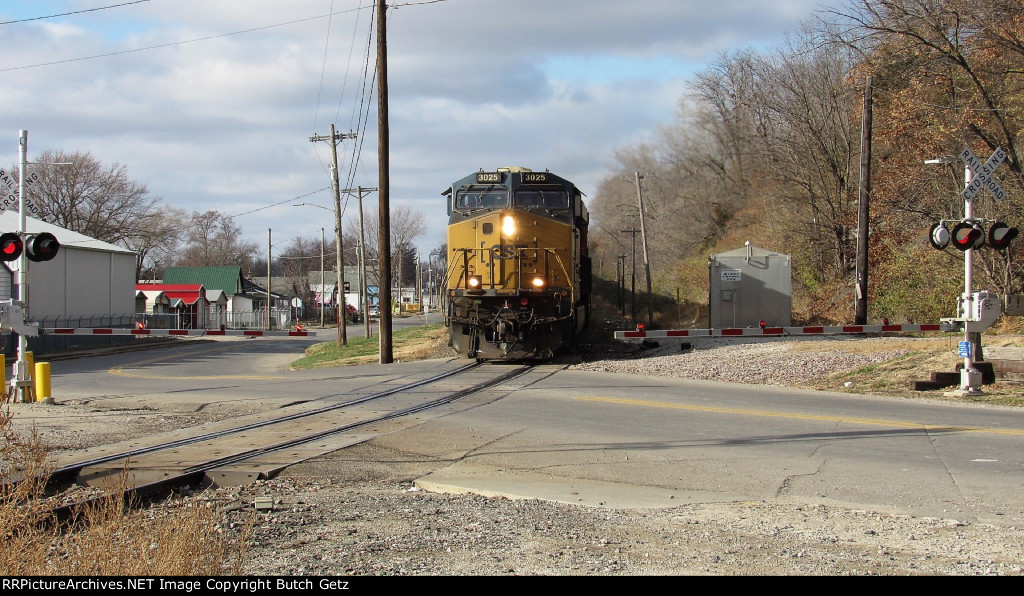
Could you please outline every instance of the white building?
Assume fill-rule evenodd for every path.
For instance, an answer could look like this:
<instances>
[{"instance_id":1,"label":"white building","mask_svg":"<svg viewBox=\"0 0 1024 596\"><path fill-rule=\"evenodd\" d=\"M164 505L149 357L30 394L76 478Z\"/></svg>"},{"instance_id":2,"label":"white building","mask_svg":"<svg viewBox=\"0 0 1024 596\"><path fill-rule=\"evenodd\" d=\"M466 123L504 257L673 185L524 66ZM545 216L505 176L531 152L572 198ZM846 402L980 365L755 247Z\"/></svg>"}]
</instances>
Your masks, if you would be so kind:
<instances>
[{"instance_id":1,"label":"white building","mask_svg":"<svg viewBox=\"0 0 1024 596\"><path fill-rule=\"evenodd\" d=\"M27 311L29 320L40 322L42 327L97 327L115 324L130 324L135 307L134 296L136 269L136 254L130 250L88 237L27 216L25 232L29 234L47 232L54 234L61 246L55 258L46 262L28 262L28 292ZM3 262L0 268L0 299L24 299L19 293L18 260ZM16 211L0 212L0 233L19 231L20 217Z\"/></svg>"}]
</instances>

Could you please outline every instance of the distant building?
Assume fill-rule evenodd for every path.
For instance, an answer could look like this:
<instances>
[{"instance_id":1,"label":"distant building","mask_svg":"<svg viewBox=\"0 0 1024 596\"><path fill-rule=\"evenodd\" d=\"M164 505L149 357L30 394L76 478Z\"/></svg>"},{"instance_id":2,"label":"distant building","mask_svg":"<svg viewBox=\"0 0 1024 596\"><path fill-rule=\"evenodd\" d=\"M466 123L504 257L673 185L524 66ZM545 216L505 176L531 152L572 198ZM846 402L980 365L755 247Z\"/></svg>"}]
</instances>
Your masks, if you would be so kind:
<instances>
[{"instance_id":1,"label":"distant building","mask_svg":"<svg viewBox=\"0 0 1024 596\"><path fill-rule=\"evenodd\" d=\"M228 328L261 328L267 323L267 293L265 287L261 287L255 280L245 279L239 266L216 266L212 267L167 267L162 283L176 285L202 285L210 302L206 325L210 328L224 326ZM270 298L272 314L270 323L272 327L284 327L289 325L291 319L288 308L288 296L272 292ZM139 284L143 287L149 284Z\"/></svg>"},{"instance_id":2,"label":"distant building","mask_svg":"<svg viewBox=\"0 0 1024 596\"><path fill-rule=\"evenodd\" d=\"M142 322L149 328L200 329L219 327L220 320L212 317L225 310L226 302L223 291L217 290L209 292L200 284L184 284L180 285L145 283L136 285L136 310Z\"/></svg>"}]
</instances>

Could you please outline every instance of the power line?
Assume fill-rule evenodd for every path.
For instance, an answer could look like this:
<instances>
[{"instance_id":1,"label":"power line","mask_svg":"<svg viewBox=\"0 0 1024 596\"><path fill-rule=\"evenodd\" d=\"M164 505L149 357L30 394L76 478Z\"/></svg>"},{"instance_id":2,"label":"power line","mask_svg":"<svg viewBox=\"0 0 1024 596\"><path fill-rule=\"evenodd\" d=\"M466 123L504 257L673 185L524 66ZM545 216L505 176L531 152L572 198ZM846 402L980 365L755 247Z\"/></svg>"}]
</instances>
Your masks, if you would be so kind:
<instances>
[{"instance_id":1,"label":"power line","mask_svg":"<svg viewBox=\"0 0 1024 596\"><path fill-rule=\"evenodd\" d=\"M330 41L331 27L333 19L328 17L328 20L321 71L320 82L318 89L317 98L314 113L314 130L316 129L317 119L322 96L327 65L327 58ZM330 11L333 12L334 0L331 0Z\"/></svg>"},{"instance_id":2,"label":"power line","mask_svg":"<svg viewBox=\"0 0 1024 596\"><path fill-rule=\"evenodd\" d=\"M320 189L289 199L272 204L261 207L245 212L231 216L233 218L243 216L287 203L293 201L304 198L331 188L332 187L325 187Z\"/></svg>"},{"instance_id":3,"label":"power line","mask_svg":"<svg viewBox=\"0 0 1024 596\"><path fill-rule=\"evenodd\" d=\"M365 6L359 8L337 11L326 15L322 15L243 30L187 40L172 42L139 48L81 57L36 64L19 66L0 69L0 72L6 72L89 60L101 58L134 53L194 43L281 27L330 17L337 14L344 14L364 10Z\"/></svg>"},{"instance_id":4,"label":"power line","mask_svg":"<svg viewBox=\"0 0 1024 596\"><path fill-rule=\"evenodd\" d=\"M103 10L151 1L149 0L137 0L130 2L125 2L118 4L77 11L37 17L23 19L4 22L0 22L0 25L4 25L48 19L85 13Z\"/></svg>"}]
</instances>

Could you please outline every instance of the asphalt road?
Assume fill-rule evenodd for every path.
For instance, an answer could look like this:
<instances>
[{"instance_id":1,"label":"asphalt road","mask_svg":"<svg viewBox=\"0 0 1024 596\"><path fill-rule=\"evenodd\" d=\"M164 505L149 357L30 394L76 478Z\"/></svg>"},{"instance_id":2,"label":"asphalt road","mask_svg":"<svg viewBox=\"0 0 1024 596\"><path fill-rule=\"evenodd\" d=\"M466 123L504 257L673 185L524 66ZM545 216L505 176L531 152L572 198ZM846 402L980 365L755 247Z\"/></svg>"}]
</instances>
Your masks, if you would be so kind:
<instances>
[{"instance_id":1,"label":"asphalt road","mask_svg":"<svg viewBox=\"0 0 1024 596\"><path fill-rule=\"evenodd\" d=\"M493 403L436 419L375 439L383 445L446 462L419 480L420 486L620 507L670 507L681 503L754 500L837 503L850 507L1018 526L1024 521L1024 412L1013 409L834 394L776 388L566 370L549 364L526 386ZM53 368L53 393L63 399L102 399L107 407L201 408L227 404L269 409L435 368L436 361L297 371L284 369L309 344L321 337L190 342L168 348L57 362Z\"/></svg>"}]
</instances>

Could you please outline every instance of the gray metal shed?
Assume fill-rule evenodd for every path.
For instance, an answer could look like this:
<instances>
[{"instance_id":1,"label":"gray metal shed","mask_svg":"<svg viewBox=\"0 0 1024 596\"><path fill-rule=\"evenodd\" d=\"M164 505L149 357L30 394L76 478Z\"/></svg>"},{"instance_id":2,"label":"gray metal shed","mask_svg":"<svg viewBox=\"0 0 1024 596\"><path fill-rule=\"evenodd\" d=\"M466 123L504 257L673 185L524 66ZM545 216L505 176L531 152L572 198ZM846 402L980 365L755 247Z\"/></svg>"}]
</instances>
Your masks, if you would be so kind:
<instances>
[{"instance_id":1,"label":"gray metal shed","mask_svg":"<svg viewBox=\"0 0 1024 596\"><path fill-rule=\"evenodd\" d=\"M757 327L762 320L770 327L791 326L792 321L791 266L791 256L770 251L752 246L747 242L746 247L711 256L709 260L709 324L713 328Z\"/></svg>"}]
</instances>

